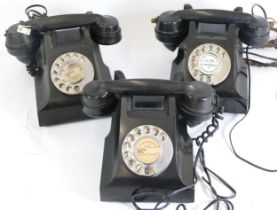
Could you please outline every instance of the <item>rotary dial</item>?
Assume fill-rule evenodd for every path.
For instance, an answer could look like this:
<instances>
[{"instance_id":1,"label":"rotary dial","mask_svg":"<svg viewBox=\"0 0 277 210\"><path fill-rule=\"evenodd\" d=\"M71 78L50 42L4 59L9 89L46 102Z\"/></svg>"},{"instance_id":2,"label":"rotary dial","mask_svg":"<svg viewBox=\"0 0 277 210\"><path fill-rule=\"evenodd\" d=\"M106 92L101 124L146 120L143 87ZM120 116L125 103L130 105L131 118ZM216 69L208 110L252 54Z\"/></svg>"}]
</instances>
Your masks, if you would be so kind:
<instances>
[{"instance_id":1,"label":"rotary dial","mask_svg":"<svg viewBox=\"0 0 277 210\"><path fill-rule=\"evenodd\" d=\"M159 127L151 125L143 125L133 129L128 133L123 142L122 147L122 157L127 168L137 175L146 176L156 176L160 174L167 168L171 161L173 154L173 148L171 140L167 133Z\"/></svg>"},{"instance_id":2,"label":"rotary dial","mask_svg":"<svg viewBox=\"0 0 277 210\"><path fill-rule=\"evenodd\" d=\"M53 63L51 69L51 79L55 87L60 91L68 95L75 95L80 94L83 88L86 84L94 79L94 69L92 64L89 59L85 56L79 53L75 52L71 52L60 55Z\"/></svg>"},{"instance_id":3,"label":"rotary dial","mask_svg":"<svg viewBox=\"0 0 277 210\"><path fill-rule=\"evenodd\" d=\"M216 85L222 82L226 79L230 72L231 66L231 62L230 57L225 49L220 46L216 44L208 43L200 45L193 50L190 55L188 61L188 68L191 75L195 80L205 82L211 85Z\"/></svg>"}]
</instances>

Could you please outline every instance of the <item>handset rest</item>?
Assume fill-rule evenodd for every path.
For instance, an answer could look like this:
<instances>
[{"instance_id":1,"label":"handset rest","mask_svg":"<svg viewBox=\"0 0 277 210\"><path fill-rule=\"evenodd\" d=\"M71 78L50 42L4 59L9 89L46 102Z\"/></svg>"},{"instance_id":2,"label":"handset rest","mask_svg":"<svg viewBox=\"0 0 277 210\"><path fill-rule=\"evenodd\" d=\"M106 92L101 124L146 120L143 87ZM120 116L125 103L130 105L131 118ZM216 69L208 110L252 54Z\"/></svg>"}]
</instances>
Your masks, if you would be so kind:
<instances>
[{"instance_id":1,"label":"handset rest","mask_svg":"<svg viewBox=\"0 0 277 210\"><path fill-rule=\"evenodd\" d=\"M188 21L192 21L205 23L222 24L226 24L235 23L237 24L242 23L246 23L252 20L255 17L252 15L247 13L243 13L234 11L223 10L209 9L197 9L193 10L189 10L177 11L177 12L182 19Z\"/></svg>"},{"instance_id":2,"label":"handset rest","mask_svg":"<svg viewBox=\"0 0 277 210\"><path fill-rule=\"evenodd\" d=\"M41 41L42 33L49 31L56 30L61 30L70 28L83 27L85 26L89 28L92 40L99 44L108 45L115 44L121 40L121 29L119 26L118 20L112 16L103 16L96 14L85 13L87 14L73 14L53 16L50 17L44 16L27 21L18 23L13 25L7 29L5 34L6 38L6 47L9 53L15 56L22 62L28 65L30 65L33 60L40 45ZM25 29L30 33L26 33L19 32L19 27Z\"/></svg>"},{"instance_id":3,"label":"handset rest","mask_svg":"<svg viewBox=\"0 0 277 210\"><path fill-rule=\"evenodd\" d=\"M22 23L20 24L25 26L30 27L31 30L36 31L41 31L39 32L57 30L72 28L86 26L93 24L102 16L95 14L67 14L65 15L60 15L47 17L43 17L29 20L24 22L20 22Z\"/></svg>"},{"instance_id":4,"label":"handset rest","mask_svg":"<svg viewBox=\"0 0 277 210\"><path fill-rule=\"evenodd\" d=\"M248 45L259 47L264 46L268 42L269 38L269 27L266 18L261 17L237 11L216 10L206 9L196 10L188 9L184 9L186 10L164 12L158 17L157 22L155 29L156 36L159 41L163 42L166 47L171 50L175 50L178 45L184 40L188 33L188 25L190 21L202 23L223 24L237 24L239 28L239 37L241 41Z\"/></svg>"},{"instance_id":5,"label":"handset rest","mask_svg":"<svg viewBox=\"0 0 277 210\"><path fill-rule=\"evenodd\" d=\"M25 26L36 32L43 32L55 30L59 30L71 28L81 27L88 26L91 31L91 38L99 44L108 45L115 44L121 40L121 29L119 26L118 20L115 17L106 15L105 16L89 13L84 14L74 14L60 15L48 17L43 17L34 19L21 23L21 25Z\"/></svg>"},{"instance_id":6,"label":"handset rest","mask_svg":"<svg viewBox=\"0 0 277 210\"><path fill-rule=\"evenodd\" d=\"M84 113L92 117L106 115L110 114L114 110L115 106L116 95L140 95L148 96L155 95L160 95L164 96L175 95L177 96L177 105L180 111L183 116L192 116L193 119L197 118L197 120L202 119L202 121L210 118L215 108L216 102L216 95L214 90L207 84L200 82L186 82L166 80L150 79L130 79L128 80L102 81L92 81L86 85L83 91L82 101Z\"/></svg>"}]
</instances>

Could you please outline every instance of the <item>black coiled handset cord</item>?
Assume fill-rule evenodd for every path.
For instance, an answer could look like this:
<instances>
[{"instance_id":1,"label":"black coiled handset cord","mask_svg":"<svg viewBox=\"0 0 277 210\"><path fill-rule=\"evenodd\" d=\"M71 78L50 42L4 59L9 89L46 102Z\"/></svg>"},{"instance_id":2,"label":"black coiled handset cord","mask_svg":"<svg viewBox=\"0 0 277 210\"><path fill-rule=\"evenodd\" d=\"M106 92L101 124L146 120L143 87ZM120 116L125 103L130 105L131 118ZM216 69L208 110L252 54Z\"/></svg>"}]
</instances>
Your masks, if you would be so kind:
<instances>
[{"instance_id":1,"label":"black coiled handset cord","mask_svg":"<svg viewBox=\"0 0 277 210\"><path fill-rule=\"evenodd\" d=\"M29 20L35 19L38 18L47 17L47 11L46 7L40 4L35 4L28 6L25 10L25 12ZM38 69L35 58L30 64L26 66L27 72L32 76L36 76L38 72Z\"/></svg>"},{"instance_id":2,"label":"black coiled handset cord","mask_svg":"<svg viewBox=\"0 0 277 210\"><path fill-rule=\"evenodd\" d=\"M142 192L133 194L132 199L132 203L137 210L161 210L166 208L170 203L171 198L182 192L186 191L194 187L199 179L197 175L197 166L199 165L203 170L204 174L201 178L209 187L211 191L216 198L210 202L203 210L206 210L215 205L217 210L218 210L221 203L225 205L228 210L232 210L234 209L233 205L229 199L235 198L236 192L233 187L226 182L226 181L213 171L206 166L204 151L203 147L204 143L208 142L208 138L212 137L219 127L219 120L222 120L224 118L220 115L223 113L223 108L219 104L219 99L217 98L216 108L212 116L211 124L207 126L206 130L201 133L202 134L190 140L195 142L198 148L193 165L193 170L194 182L190 185L184 187L174 191L167 194L158 193L150 192ZM155 207L151 209L144 209L139 207L137 203L139 198L148 197L155 197L160 199L160 201L156 203ZM225 186L232 194L228 196L219 195L216 190L213 186L212 181L212 176L221 182L223 186ZM176 210L182 210L180 209L186 210L186 205L182 203L177 205Z\"/></svg>"},{"instance_id":3,"label":"black coiled handset cord","mask_svg":"<svg viewBox=\"0 0 277 210\"><path fill-rule=\"evenodd\" d=\"M44 6L40 4L34 4L29 6L25 9L26 16L27 15L29 19L29 20L43 17L47 17L47 8ZM42 12L40 11L41 9L42 11Z\"/></svg>"}]
</instances>

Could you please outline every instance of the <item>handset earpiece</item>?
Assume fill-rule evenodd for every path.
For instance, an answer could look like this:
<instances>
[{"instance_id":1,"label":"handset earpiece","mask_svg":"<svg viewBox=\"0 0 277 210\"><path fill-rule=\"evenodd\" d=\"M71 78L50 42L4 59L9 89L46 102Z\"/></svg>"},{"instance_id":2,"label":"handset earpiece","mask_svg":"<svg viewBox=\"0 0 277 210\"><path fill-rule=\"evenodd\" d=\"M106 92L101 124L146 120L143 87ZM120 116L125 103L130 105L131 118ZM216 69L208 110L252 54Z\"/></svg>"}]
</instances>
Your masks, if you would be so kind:
<instances>
[{"instance_id":1,"label":"handset earpiece","mask_svg":"<svg viewBox=\"0 0 277 210\"><path fill-rule=\"evenodd\" d=\"M162 42L165 46L167 48L173 52L182 41L184 39L188 32L188 22L183 20L178 13L177 13L173 11L168 11L163 13L159 16L157 20L157 24L155 28L155 33L158 40Z\"/></svg>"},{"instance_id":2,"label":"handset earpiece","mask_svg":"<svg viewBox=\"0 0 277 210\"><path fill-rule=\"evenodd\" d=\"M36 53L40 45L40 35L34 32L29 34L24 33L20 33L18 30L20 29L20 23L13 25L7 29L5 34L6 38L6 40L5 44L8 51L11 55L15 56L18 60L27 65L30 65L33 60Z\"/></svg>"},{"instance_id":3,"label":"handset earpiece","mask_svg":"<svg viewBox=\"0 0 277 210\"><path fill-rule=\"evenodd\" d=\"M82 98L81 98L83 109L82 109L85 114L90 117L97 117L106 116L113 112L116 106L117 102L117 100L114 94L112 93L107 92L106 90L102 88L105 81L96 80L91 82L90 82L84 87L83 92Z\"/></svg>"},{"instance_id":4,"label":"handset earpiece","mask_svg":"<svg viewBox=\"0 0 277 210\"><path fill-rule=\"evenodd\" d=\"M247 45L255 47L261 47L268 43L270 36L270 31L269 29L268 22L265 17L253 16L251 20L248 22L240 25L240 30L238 34L240 40Z\"/></svg>"},{"instance_id":5,"label":"handset earpiece","mask_svg":"<svg viewBox=\"0 0 277 210\"><path fill-rule=\"evenodd\" d=\"M111 16L100 16L97 20L95 24L91 26L91 37L96 43L104 45L110 45L118 43L121 39L121 29L119 26L118 20L115 17Z\"/></svg>"},{"instance_id":6,"label":"handset earpiece","mask_svg":"<svg viewBox=\"0 0 277 210\"><path fill-rule=\"evenodd\" d=\"M213 88L205 83L195 81L190 83L187 87L185 91L185 94L179 96L178 101L178 107L181 114L184 118L189 126L193 127L201 123L202 122L211 118L214 111L215 111L216 101L216 94Z\"/></svg>"},{"instance_id":7,"label":"handset earpiece","mask_svg":"<svg viewBox=\"0 0 277 210\"><path fill-rule=\"evenodd\" d=\"M187 35L188 33L188 22L181 18L181 17L178 12L170 11L169 11L162 13L157 19L157 23L155 28L155 32L157 39L163 43L165 47L172 51L174 51ZM184 10L192 10L192 6L189 4L185 4L184 6Z\"/></svg>"},{"instance_id":8,"label":"handset earpiece","mask_svg":"<svg viewBox=\"0 0 277 210\"><path fill-rule=\"evenodd\" d=\"M83 90L83 94L81 99L83 108L83 112L88 116L93 117L97 117L106 116L112 113L114 110L117 104L117 100L114 93L110 93L108 89L104 86L105 81L97 80L90 82L85 86ZM117 80L125 80L125 76L123 72L119 70L116 70L114 74L114 79Z\"/></svg>"}]
</instances>

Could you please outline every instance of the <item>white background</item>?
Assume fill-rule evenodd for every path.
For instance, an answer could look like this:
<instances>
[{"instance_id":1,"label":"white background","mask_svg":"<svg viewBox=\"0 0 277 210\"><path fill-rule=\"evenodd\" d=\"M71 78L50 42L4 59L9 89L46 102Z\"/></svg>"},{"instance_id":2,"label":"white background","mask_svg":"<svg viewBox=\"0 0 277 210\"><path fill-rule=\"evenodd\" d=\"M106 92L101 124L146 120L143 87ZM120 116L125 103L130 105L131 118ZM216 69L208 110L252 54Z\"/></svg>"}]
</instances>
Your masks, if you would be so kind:
<instances>
[{"instance_id":1,"label":"white background","mask_svg":"<svg viewBox=\"0 0 277 210\"><path fill-rule=\"evenodd\" d=\"M24 65L8 54L4 45L5 40L3 35L6 28L20 20L27 20L24 11L25 7L33 3L41 3L47 7L49 15L83 12L91 10L96 13L114 15L119 19L122 29L123 39L118 45L101 47L103 59L112 71L119 69L123 70L128 78L169 78L171 63L177 52L170 52L155 38L154 25L150 23L150 19L167 10L181 10L185 1L151 1L147 0L133 1L122 0L112 1L105 0L61 1L52 0L36 2L26 1L0 1L0 41L0 72L0 88L1 92L0 105L0 209L6 210L15 209L41 210L58 209L132 209L132 205L128 203L110 203L100 202L99 195L99 186L104 140L110 128L110 119L92 120L49 127L39 127L37 121L33 79L26 73ZM269 68L253 69L252 68L252 106L248 117L238 126L233 135L235 145L240 153L257 163L273 168L277 168L277 150L276 127L277 105L277 69ZM246 210L277 209L276 197L277 193L277 173L273 174L260 171L249 166L235 158L230 149L228 141L228 133L232 125L242 116L238 115L224 114L225 119L218 134L206 145L206 157L208 166L224 177L237 191L237 197L233 200L236 210ZM195 8L232 9L238 6L243 6L245 11L249 12L254 1L234 1L199 0L191 2ZM188 209L196 210L201 209L211 198L205 192L202 185L196 185L196 202L188 205ZM259 2L264 6L270 16L276 18L277 1L264 0ZM276 57L276 51L265 51L266 54ZM168 209L175 209L176 204L172 204Z\"/></svg>"}]
</instances>

